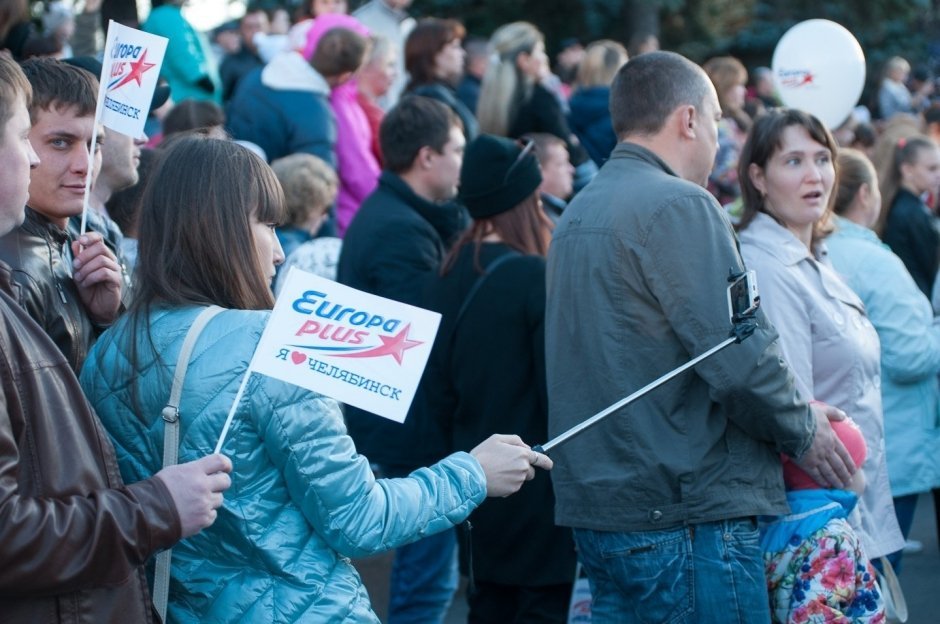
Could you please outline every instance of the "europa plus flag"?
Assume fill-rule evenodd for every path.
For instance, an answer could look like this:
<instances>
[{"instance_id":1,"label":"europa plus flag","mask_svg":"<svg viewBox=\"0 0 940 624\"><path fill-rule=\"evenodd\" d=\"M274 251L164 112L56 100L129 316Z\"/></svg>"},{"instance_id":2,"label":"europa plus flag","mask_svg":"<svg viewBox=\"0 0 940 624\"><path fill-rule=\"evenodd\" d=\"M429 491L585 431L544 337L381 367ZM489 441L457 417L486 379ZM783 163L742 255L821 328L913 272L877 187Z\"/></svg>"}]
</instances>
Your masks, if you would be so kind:
<instances>
[{"instance_id":1,"label":"europa plus flag","mask_svg":"<svg viewBox=\"0 0 940 624\"><path fill-rule=\"evenodd\" d=\"M249 370L280 379L313 390L337 400L398 422L404 421L427 362L440 321L440 315L420 308L365 293L292 267L279 295L273 312L257 347Z\"/></svg>"},{"instance_id":2,"label":"europa plus flag","mask_svg":"<svg viewBox=\"0 0 940 624\"><path fill-rule=\"evenodd\" d=\"M135 138L142 135L167 45L168 39L140 31L120 24L111 20L109 24L104 54L99 94L99 119L106 127Z\"/></svg>"}]
</instances>

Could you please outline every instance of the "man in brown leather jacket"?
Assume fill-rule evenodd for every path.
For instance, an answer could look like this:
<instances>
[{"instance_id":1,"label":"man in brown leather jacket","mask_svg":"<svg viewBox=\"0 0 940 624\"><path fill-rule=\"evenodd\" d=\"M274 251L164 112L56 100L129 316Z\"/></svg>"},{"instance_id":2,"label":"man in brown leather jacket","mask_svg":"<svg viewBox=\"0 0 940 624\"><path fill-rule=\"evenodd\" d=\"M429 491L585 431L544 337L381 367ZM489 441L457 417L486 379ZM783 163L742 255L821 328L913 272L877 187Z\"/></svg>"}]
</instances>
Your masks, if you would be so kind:
<instances>
[{"instance_id":1,"label":"man in brown leather jacket","mask_svg":"<svg viewBox=\"0 0 940 624\"><path fill-rule=\"evenodd\" d=\"M109 438L82 393L77 380L60 350L16 302L10 267L0 262L0 507L0 619L5 623L65 622L70 623L155 622L142 565L153 553L212 524L222 503L222 493L229 485L230 460L217 454L162 470L153 478L127 486L122 483ZM20 68L8 57L0 54L0 236L22 224L31 172L40 162L30 143L30 86ZM83 252L74 247L75 258L87 263L96 241L90 241Z\"/></svg>"},{"instance_id":2,"label":"man in brown leather jacket","mask_svg":"<svg viewBox=\"0 0 940 624\"><path fill-rule=\"evenodd\" d=\"M101 144L107 140L100 125L96 127L95 116L98 82L88 71L55 60L43 58L26 61L22 66L34 92L30 108L31 128L29 138L41 161L31 176L25 222L0 240L0 259L13 267L12 280L19 285L18 301L64 353L73 370L78 373L91 345L101 330L116 319L121 306L122 274L116 258L97 232L88 232L78 241L82 246L81 256L67 229L69 217L82 212L86 175L89 163L88 152L94 132L99 134L94 162L93 180L101 165Z\"/></svg>"}]
</instances>

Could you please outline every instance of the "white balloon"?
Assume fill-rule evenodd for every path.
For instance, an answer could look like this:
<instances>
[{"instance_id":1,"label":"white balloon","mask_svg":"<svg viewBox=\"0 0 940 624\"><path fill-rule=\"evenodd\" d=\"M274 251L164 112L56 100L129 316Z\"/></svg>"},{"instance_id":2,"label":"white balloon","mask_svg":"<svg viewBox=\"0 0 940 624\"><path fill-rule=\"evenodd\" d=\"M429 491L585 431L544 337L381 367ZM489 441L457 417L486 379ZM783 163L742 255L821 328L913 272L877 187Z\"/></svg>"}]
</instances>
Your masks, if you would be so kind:
<instances>
[{"instance_id":1,"label":"white balloon","mask_svg":"<svg viewBox=\"0 0 940 624\"><path fill-rule=\"evenodd\" d=\"M858 101L864 87L866 71L865 58L861 47L853 35L841 25L825 19L812 19L797 24L788 30L778 42L773 55L772 66L774 81L780 97L786 106L803 110L817 116L829 129L834 129L844 122Z\"/></svg>"}]
</instances>

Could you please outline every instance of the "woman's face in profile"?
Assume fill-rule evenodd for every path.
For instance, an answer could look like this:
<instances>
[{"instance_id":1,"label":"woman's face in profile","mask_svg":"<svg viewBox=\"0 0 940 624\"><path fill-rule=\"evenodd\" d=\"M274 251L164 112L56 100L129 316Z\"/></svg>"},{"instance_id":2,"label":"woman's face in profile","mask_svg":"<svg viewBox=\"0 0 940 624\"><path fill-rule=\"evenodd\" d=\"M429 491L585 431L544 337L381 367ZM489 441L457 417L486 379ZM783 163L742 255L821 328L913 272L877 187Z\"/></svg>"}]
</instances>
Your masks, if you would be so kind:
<instances>
[{"instance_id":1,"label":"woman's face in profile","mask_svg":"<svg viewBox=\"0 0 940 624\"><path fill-rule=\"evenodd\" d=\"M765 209L783 223L789 229L798 232L812 231L812 225L822 217L828 206L835 179L833 157L829 148L812 138L806 128L800 125L791 125L784 129L779 146L762 169L755 164L751 165L750 172L753 183L765 197Z\"/></svg>"},{"instance_id":2,"label":"woman's face in profile","mask_svg":"<svg viewBox=\"0 0 940 624\"><path fill-rule=\"evenodd\" d=\"M546 77L549 71L549 65L543 41L539 40L535 45L531 53L521 52L516 58L517 65L523 73L533 80L538 81Z\"/></svg>"},{"instance_id":3,"label":"woman's face in profile","mask_svg":"<svg viewBox=\"0 0 940 624\"><path fill-rule=\"evenodd\" d=\"M902 185L917 195L921 195L925 193L936 193L940 185L940 148L931 147L917 150L913 162L902 164L900 168Z\"/></svg>"},{"instance_id":4,"label":"woman's face in profile","mask_svg":"<svg viewBox=\"0 0 940 624\"><path fill-rule=\"evenodd\" d=\"M261 272L269 284L273 281L276 267L284 262L285 258L283 250L275 232L276 223L263 223L257 220L256 216L252 215L250 223L252 236Z\"/></svg>"}]
</instances>

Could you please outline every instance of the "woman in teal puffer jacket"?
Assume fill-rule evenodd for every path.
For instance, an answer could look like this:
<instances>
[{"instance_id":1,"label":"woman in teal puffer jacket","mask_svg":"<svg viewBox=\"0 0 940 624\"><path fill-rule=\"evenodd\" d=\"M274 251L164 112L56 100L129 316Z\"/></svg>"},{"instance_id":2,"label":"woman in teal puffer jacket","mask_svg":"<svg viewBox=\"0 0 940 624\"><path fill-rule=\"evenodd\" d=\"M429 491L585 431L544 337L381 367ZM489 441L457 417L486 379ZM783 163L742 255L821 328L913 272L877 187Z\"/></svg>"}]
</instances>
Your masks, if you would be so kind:
<instances>
[{"instance_id":1,"label":"woman in teal puffer jacket","mask_svg":"<svg viewBox=\"0 0 940 624\"><path fill-rule=\"evenodd\" d=\"M173 549L168 621L179 622L377 622L364 587L349 559L389 549L460 523L489 495L506 496L534 475L532 465L550 468L551 460L530 450L515 436L492 437L470 453L457 453L404 479L375 480L366 458L357 454L334 400L258 374L251 377L223 449L233 462L233 484L213 526ZM247 150L230 142L195 137L181 140L165 152L142 200L137 294L131 311L99 339L81 374L83 388L112 436L124 479L131 483L156 473L162 465L163 433L162 407L167 404L176 361L187 331L202 307L214 304L227 309L209 323L196 343L182 390L179 462L196 458L213 448L273 305L269 287L275 265L284 259L273 230L283 213L282 194L270 168Z\"/></svg>"}]
</instances>

